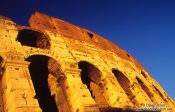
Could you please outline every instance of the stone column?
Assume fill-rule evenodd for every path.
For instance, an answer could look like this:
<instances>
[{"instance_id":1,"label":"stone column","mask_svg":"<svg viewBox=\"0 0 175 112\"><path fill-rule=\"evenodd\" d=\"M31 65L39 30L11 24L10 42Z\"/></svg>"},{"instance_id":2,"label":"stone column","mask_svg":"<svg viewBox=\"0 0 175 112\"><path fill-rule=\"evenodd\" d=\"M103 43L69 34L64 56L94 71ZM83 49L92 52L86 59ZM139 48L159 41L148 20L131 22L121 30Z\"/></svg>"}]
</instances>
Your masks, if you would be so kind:
<instances>
[{"instance_id":1,"label":"stone column","mask_svg":"<svg viewBox=\"0 0 175 112\"><path fill-rule=\"evenodd\" d=\"M89 95L90 97L90 94L87 88L82 88L82 84L80 76L80 70L77 68L73 68L69 67L71 68L66 68L64 72L65 76L63 83L64 81L64 90L65 92L69 103L72 111L75 112L84 112L88 111L99 112L98 106L97 108L95 105L95 103L92 98L88 97ZM91 105L85 105L85 101L86 103L87 104L93 104L90 106ZM81 100L84 99L84 101Z\"/></svg>"},{"instance_id":2,"label":"stone column","mask_svg":"<svg viewBox=\"0 0 175 112\"><path fill-rule=\"evenodd\" d=\"M104 80L100 82L102 83L100 84L103 89L103 94L105 98L109 105L110 106L116 108L125 108L132 107L133 105L129 98L126 94L125 92L120 85L116 79L116 77L115 77L109 72L104 73L106 72L104 71L101 73L107 74Z\"/></svg>"},{"instance_id":3,"label":"stone column","mask_svg":"<svg viewBox=\"0 0 175 112\"><path fill-rule=\"evenodd\" d=\"M3 67L1 68L4 68L4 72L2 74L2 78L0 84L1 82L2 88L2 92L4 108L4 112L25 112L23 111L30 112L41 112L37 99L34 98L35 94L34 88L32 83L28 69L29 62L18 60L14 59L16 60L6 60Z\"/></svg>"},{"instance_id":4,"label":"stone column","mask_svg":"<svg viewBox=\"0 0 175 112\"><path fill-rule=\"evenodd\" d=\"M61 85L66 96L66 98L70 107L71 111L74 112L81 110L81 107L77 92L75 86L73 78L74 78L74 74L78 74L74 72L77 72L75 71L74 70L70 68L66 68L64 71L64 75L66 76L62 77L62 78L60 82L61 82Z\"/></svg>"}]
</instances>

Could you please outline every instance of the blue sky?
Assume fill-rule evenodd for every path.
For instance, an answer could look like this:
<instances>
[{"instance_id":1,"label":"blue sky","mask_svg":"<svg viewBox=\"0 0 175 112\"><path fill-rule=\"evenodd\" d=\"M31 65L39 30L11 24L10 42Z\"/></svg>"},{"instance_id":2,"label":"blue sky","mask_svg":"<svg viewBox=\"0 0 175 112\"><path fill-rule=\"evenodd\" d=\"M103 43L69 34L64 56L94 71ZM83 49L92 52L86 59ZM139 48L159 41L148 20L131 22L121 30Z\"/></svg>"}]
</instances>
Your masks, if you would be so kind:
<instances>
[{"instance_id":1,"label":"blue sky","mask_svg":"<svg viewBox=\"0 0 175 112\"><path fill-rule=\"evenodd\" d=\"M72 23L88 29L93 31L110 40L126 50L138 60L151 74L160 84L173 99L175 99L175 72L174 74L175 66L175 4L175 0L1 0L0 7L0 14L11 18L17 23L23 25L28 25L28 20L31 14L37 11L68 21Z\"/></svg>"}]
</instances>

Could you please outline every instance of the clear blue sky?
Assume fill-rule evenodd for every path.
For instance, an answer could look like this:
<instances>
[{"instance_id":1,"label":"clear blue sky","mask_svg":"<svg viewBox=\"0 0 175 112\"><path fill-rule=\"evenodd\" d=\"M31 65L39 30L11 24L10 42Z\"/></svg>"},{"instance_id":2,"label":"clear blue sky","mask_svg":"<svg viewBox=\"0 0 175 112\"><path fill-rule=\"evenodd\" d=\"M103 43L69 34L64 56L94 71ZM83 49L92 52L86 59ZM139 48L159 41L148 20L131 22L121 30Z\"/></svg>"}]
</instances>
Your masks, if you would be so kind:
<instances>
[{"instance_id":1,"label":"clear blue sky","mask_svg":"<svg viewBox=\"0 0 175 112\"><path fill-rule=\"evenodd\" d=\"M31 14L37 11L68 21L72 23L91 30L101 35L122 47L135 57L138 61L144 65L144 66L161 85L172 98L175 99L175 35L175 0L1 0L0 5L0 14L11 18L17 23L23 25L28 25L28 20Z\"/></svg>"}]
</instances>

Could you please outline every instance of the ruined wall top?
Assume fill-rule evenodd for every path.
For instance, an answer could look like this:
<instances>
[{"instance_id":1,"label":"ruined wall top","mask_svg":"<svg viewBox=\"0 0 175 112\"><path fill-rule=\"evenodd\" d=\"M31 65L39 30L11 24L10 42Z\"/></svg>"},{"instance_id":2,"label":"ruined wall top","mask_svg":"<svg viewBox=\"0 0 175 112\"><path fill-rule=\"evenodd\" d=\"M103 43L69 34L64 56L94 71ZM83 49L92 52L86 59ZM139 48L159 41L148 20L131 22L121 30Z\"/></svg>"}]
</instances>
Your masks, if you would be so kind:
<instances>
[{"instance_id":1,"label":"ruined wall top","mask_svg":"<svg viewBox=\"0 0 175 112\"><path fill-rule=\"evenodd\" d=\"M48 30L53 32L61 34L66 37L75 39L81 41L85 41L101 48L105 50L108 50L116 54L122 58L126 59L130 61L135 64L138 68L143 69L143 66L134 59L129 53L122 49L118 46L109 41L101 36L95 33L84 28L82 28L78 26L74 25L62 20L57 18L47 16L47 15L37 12L31 16L29 22L30 26L33 28L44 31L44 30Z\"/></svg>"},{"instance_id":2,"label":"ruined wall top","mask_svg":"<svg viewBox=\"0 0 175 112\"><path fill-rule=\"evenodd\" d=\"M129 61L136 65L140 70L144 69L142 65L133 57L127 52L118 46L108 40L97 34L96 34L93 32L84 28L74 25L70 23L54 17L51 17L45 14L43 14L39 12L35 12L30 18L29 21L29 25L31 26L25 26L17 25L10 19L6 17L2 16L0 16L0 19L3 19L10 22L14 23L16 28L19 30L26 29L31 29L38 32L43 32L48 31L59 34L65 37L66 38L74 39L75 40L79 40L80 42L84 42L83 41L91 44L104 50L106 50L110 51L114 53L120 57Z\"/></svg>"},{"instance_id":3,"label":"ruined wall top","mask_svg":"<svg viewBox=\"0 0 175 112\"><path fill-rule=\"evenodd\" d=\"M10 18L3 16L0 15L0 19L3 19L12 21Z\"/></svg>"}]
</instances>

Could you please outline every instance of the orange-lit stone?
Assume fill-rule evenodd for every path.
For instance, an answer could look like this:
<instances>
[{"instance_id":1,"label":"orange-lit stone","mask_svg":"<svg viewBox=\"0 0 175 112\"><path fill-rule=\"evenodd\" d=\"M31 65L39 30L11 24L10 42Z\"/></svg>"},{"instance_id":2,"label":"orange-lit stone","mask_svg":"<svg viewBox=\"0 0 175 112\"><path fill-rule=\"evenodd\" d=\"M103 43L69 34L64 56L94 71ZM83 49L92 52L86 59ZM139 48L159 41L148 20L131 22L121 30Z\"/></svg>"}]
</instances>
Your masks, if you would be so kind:
<instances>
[{"instance_id":1,"label":"orange-lit stone","mask_svg":"<svg viewBox=\"0 0 175 112\"><path fill-rule=\"evenodd\" d=\"M18 25L6 17L0 16L0 86L0 112L57 112L55 111L64 112L105 112L130 110L146 108L160 108L170 109L161 111L169 111L174 112L175 103L145 69L139 62L123 49L102 37L86 29L77 26L56 18L47 16L47 15L37 12L29 19L30 27Z\"/></svg>"}]
</instances>

